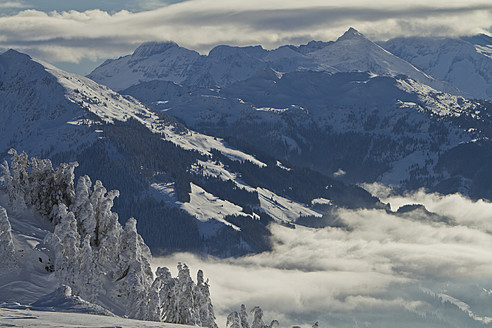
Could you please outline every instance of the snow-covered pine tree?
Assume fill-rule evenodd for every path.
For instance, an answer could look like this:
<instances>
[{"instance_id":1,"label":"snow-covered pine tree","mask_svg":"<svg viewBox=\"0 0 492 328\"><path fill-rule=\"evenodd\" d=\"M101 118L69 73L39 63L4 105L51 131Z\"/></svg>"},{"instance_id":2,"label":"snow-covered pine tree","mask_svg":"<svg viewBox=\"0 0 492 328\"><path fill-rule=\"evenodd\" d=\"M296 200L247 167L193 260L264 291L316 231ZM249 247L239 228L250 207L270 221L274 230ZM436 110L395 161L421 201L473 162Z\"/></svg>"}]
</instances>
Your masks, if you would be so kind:
<instances>
[{"instance_id":1,"label":"snow-covered pine tree","mask_svg":"<svg viewBox=\"0 0 492 328\"><path fill-rule=\"evenodd\" d=\"M211 301L208 280L208 278L205 282L202 270L198 270L197 275L197 286L195 294L197 295L195 304L196 304L200 319L200 322L203 327L213 328L217 328L217 325L215 321L215 317L212 303Z\"/></svg>"},{"instance_id":2,"label":"snow-covered pine tree","mask_svg":"<svg viewBox=\"0 0 492 328\"><path fill-rule=\"evenodd\" d=\"M235 312L232 312L228 315L226 324L226 328L241 328L241 319L238 313L239 312L233 311Z\"/></svg>"},{"instance_id":3,"label":"snow-covered pine tree","mask_svg":"<svg viewBox=\"0 0 492 328\"><path fill-rule=\"evenodd\" d=\"M26 198L29 192L30 186L29 187L28 172L29 162L27 154L23 152L19 155L15 149L10 149L8 153L12 155L11 166L11 191L9 194L9 200L14 206L25 207L26 205Z\"/></svg>"},{"instance_id":4,"label":"snow-covered pine tree","mask_svg":"<svg viewBox=\"0 0 492 328\"><path fill-rule=\"evenodd\" d=\"M120 294L127 293L126 315L131 318L139 318L146 317L149 310L149 298L148 300L149 289L153 280L153 274L150 266L151 254L149 249L137 231L136 221L133 217L127 220L121 239L121 260L125 269L123 276L119 278ZM103 244L104 239L100 240Z\"/></svg>"},{"instance_id":5,"label":"snow-covered pine tree","mask_svg":"<svg viewBox=\"0 0 492 328\"><path fill-rule=\"evenodd\" d=\"M54 173L55 200L55 203L64 203L68 208L72 203L75 195L74 184L75 175L74 172L75 168L79 165L77 162L73 162L69 163L62 163L58 165Z\"/></svg>"},{"instance_id":6,"label":"snow-covered pine tree","mask_svg":"<svg viewBox=\"0 0 492 328\"><path fill-rule=\"evenodd\" d=\"M116 189L108 192L98 179L94 185L94 189L90 197L90 202L94 212L94 217L86 216L84 219L84 223L87 229L91 229L94 225L94 238L90 237L96 250L96 262L100 272L104 273L107 277L113 281L121 280L123 275L128 266L124 261L124 257L121 253L123 229L118 220L118 215L111 211L114 199L120 194Z\"/></svg>"},{"instance_id":7,"label":"snow-covered pine tree","mask_svg":"<svg viewBox=\"0 0 492 328\"><path fill-rule=\"evenodd\" d=\"M77 184L75 195L72 205L70 206L70 210L74 213L77 219L78 229L80 235L85 237L89 234L90 238L91 245L95 246L95 233L96 225L95 212L90 199L92 182L89 176L85 175L80 177L79 178Z\"/></svg>"},{"instance_id":8,"label":"snow-covered pine tree","mask_svg":"<svg viewBox=\"0 0 492 328\"><path fill-rule=\"evenodd\" d=\"M80 236L77 231L77 225L75 217L73 213L68 211L66 204L60 204L53 212L57 222L59 222L55 227L54 232L48 234L45 238L45 243L51 244L54 249L55 255L55 272L58 278L64 283L72 287L75 295L80 295L80 290L76 283L76 278L79 274L79 266Z\"/></svg>"},{"instance_id":9,"label":"snow-covered pine tree","mask_svg":"<svg viewBox=\"0 0 492 328\"><path fill-rule=\"evenodd\" d=\"M256 306L250 311L253 315L253 322L250 328L278 328L279 324L278 320L272 320L269 326L264 324L263 317L263 310L258 306ZM248 320L248 315L245 304L241 304L239 315L237 312L232 312L229 316L227 322L227 326L229 328L229 324L236 324L230 320L235 320L235 315L238 314L238 324L242 328L246 328L250 327Z\"/></svg>"},{"instance_id":10,"label":"snow-covered pine tree","mask_svg":"<svg viewBox=\"0 0 492 328\"><path fill-rule=\"evenodd\" d=\"M79 258L79 273L77 279L77 285L80 286L80 295L82 298L91 302L95 302L102 288L102 283L99 275L97 272L96 267L97 267L94 261L94 257L93 250L90 244L90 235L86 234L82 242L80 247Z\"/></svg>"},{"instance_id":11,"label":"snow-covered pine tree","mask_svg":"<svg viewBox=\"0 0 492 328\"><path fill-rule=\"evenodd\" d=\"M179 263L178 265L177 290L177 304L178 314L177 312L178 321L177 323L191 325L200 325L200 316L195 305L196 294L194 294L194 284L191 278L189 269L187 265Z\"/></svg>"},{"instance_id":12,"label":"snow-covered pine tree","mask_svg":"<svg viewBox=\"0 0 492 328\"><path fill-rule=\"evenodd\" d=\"M159 304L160 311L161 321L172 323L178 323L177 283L177 279L173 278L168 268L164 267L159 267L156 271L156 277L153 285L159 289L159 296L160 306Z\"/></svg>"},{"instance_id":13,"label":"snow-covered pine tree","mask_svg":"<svg viewBox=\"0 0 492 328\"><path fill-rule=\"evenodd\" d=\"M147 313L143 319L150 321L161 321L161 304L160 291L162 287L162 281L158 279L156 271L156 278L153 282L150 288L148 297L149 301L147 308Z\"/></svg>"},{"instance_id":14,"label":"snow-covered pine tree","mask_svg":"<svg viewBox=\"0 0 492 328\"><path fill-rule=\"evenodd\" d=\"M30 162L31 167L31 171L29 175L30 186L29 195L28 193L29 199L26 199L26 203L31 205L35 208L37 212L43 216L48 217L52 214L53 206L58 204L55 197L54 172L51 161L47 159L42 159L32 158Z\"/></svg>"},{"instance_id":15,"label":"snow-covered pine tree","mask_svg":"<svg viewBox=\"0 0 492 328\"><path fill-rule=\"evenodd\" d=\"M2 266L7 268L15 265L15 249L11 232L11 226L5 208L0 206L0 262Z\"/></svg>"},{"instance_id":16,"label":"snow-covered pine tree","mask_svg":"<svg viewBox=\"0 0 492 328\"><path fill-rule=\"evenodd\" d=\"M246 308L247 307L243 304L241 304L240 311L241 327L244 328L249 328L248 315Z\"/></svg>"},{"instance_id":17,"label":"snow-covered pine tree","mask_svg":"<svg viewBox=\"0 0 492 328\"><path fill-rule=\"evenodd\" d=\"M8 197L10 201L14 198L13 179L8 162L4 160L4 164L0 164L1 174L0 178L0 182L3 182L3 186L5 187L7 194Z\"/></svg>"},{"instance_id":18,"label":"snow-covered pine tree","mask_svg":"<svg viewBox=\"0 0 492 328\"><path fill-rule=\"evenodd\" d=\"M251 311L251 312L253 315L253 322L251 328L265 328L265 325L263 319L263 313L262 309L258 306L255 306Z\"/></svg>"}]
</instances>

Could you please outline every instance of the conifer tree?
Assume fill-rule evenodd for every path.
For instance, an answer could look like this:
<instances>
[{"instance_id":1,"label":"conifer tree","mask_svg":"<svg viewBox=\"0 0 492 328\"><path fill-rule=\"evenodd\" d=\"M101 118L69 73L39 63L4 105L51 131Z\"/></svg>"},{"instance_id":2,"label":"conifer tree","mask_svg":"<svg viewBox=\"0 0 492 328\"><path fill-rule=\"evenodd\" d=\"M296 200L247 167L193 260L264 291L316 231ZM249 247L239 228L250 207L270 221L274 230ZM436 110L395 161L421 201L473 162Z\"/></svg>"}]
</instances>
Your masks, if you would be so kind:
<instances>
[{"instance_id":1,"label":"conifer tree","mask_svg":"<svg viewBox=\"0 0 492 328\"><path fill-rule=\"evenodd\" d=\"M226 324L226 328L241 328L241 320L239 315L238 312L234 311L235 312L232 312L228 315Z\"/></svg>"},{"instance_id":2,"label":"conifer tree","mask_svg":"<svg viewBox=\"0 0 492 328\"><path fill-rule=\"evenodd\" d=\"M177 283L177 279L173 278L168 268L164 267L159 267L156 272L156 277L155 281L159 289L159 294L161 314L161 321L172 323L178 323Z\"/></svg>"},{"instance_id":3,"label":"conifer tree","mask_svg":"<svg viewBox=\"0 0 492 328\"><path fill-rule=\"evenodd\" d=\"M29 175L30 187L28 195L28 199L26 199L26 203L31 205L35 208L37 212L44 216L50 216L54 205L59 204L55 200L55 187L53 181L54 177L53 176L54 172L51 161L46 159L40 160L36 158L32 158L30 162L31 167L31 171Z\"/></svg>"},{"instance_id":4,"label":"conifer tree","mask_svg":"<svg viewBox=\"0 0 492 328\"><path fill-rule=\"evenodd\" d=\"M69 212L65 204L59 204L54 212L58 224L56 225L53 234L58 238L54 238L55 244L55 271L57 275L63 282L72 287L73 290L77 295L80 291L76 285L76 277L79 272L79 265L78 261L79 255L80 237L77 231L77 225L75 217L72 212Z\"/></svg>"},{"instance_id":5,"label":"conifer tree","mask_svg":"<svg viewBox=\"0 0 492 328\"><path fill-rule=\"evenodd\" d=\"M96 301L97 297L102 286L98 272L96 270L96 265L94 261L93 249L90 244L90 235L85 235L80 248L79 257L79 270L78 281L77 283L80 287L81 291L80 296L85 299L92 302Z\"/></svg>"},{"instance_id":6,"label":"conifer tree","mask_svg":"<svg viewBox=\"0 0 492 328\"><path fill-rule=\"evenodd\" d=\"M5 208L0 206L0 262L2 266L9 267L15 265L15 249L11 232L11 226Z\"/></svg>"},{"instance_id":7,"label":"conifer tree","mask_svg":"<svg viewBox=\"0 0 492 328\"><path fill-rule=\"evenodd\" d=\"M196 325L200 323L200 319L199 314L195 307L195 299L193 282L191 278L189 269L187 265L179 263L178 266L177 289L177 304L178 314L177 312L178 322L176 323L191 325Z\"/></svg>"},{"instance_id":8,"label":"conifer tree","mask_svg":"<svg viewBox=\"0 0 492 328\"><path fill-rule=\"evenodd\" d=\"M202 270L198 270L197 275L197 295L196 299L197 311L199 312L200 322L202 326L210 328L217 328L217 325L215 321L215 317L212 303L211 301L208 280L208 278L205 282Z\"/></svg>"},{"instance_id":9,"label":"conifer tree","mask_svg":"<svg viewBox=\"0 0 492 328\"><path fill-rule=\"evenodd\" d=\"M128 296L127 313L128 317L139 318L147 315L148 309L148 302L147 295L153 279L153 275L150 265L150 261L151 255L150 251L143 241L142 237L138 234L136 226L136 221L133 217L127 220L121 239L121 259L124 264L125 270L125 275L120 278L121 282L120 289L122 294L126 292Z\"/></svg>"},{"instance_id":10,"label":"conifer tree","mask_svg":"<svg viewBox=\"0 0 492 328\"><path fill-rule=\"evenodd\" d=\"M265 326L264 322L263 321L263 313L262 309L258 306L255 306L251 311L254 317L253 319L252 328L264 328Z\"/></svg>"},{"instance_id":11,"label":"conifer tree","mask_svg":"<svg viewBox=\"0 0 492 328\"><path fill-rule=\"evenodd\" d=\"M240 313L241 327L244 328L249 328L248 315L246 308L247 307L243 304L242 303L240 309Z\"/></svg>"},{"instance_id":12,"label":"conifer tree","mask_svg":"<svg viewBox=\"0 0 492 328\"><path fill-rule=\"evenodd\" d=\"M90 239L91 245L95 246L95 236L96 222L94 209L90 200L91 190L91 186L92 182L89 176L85 175L86 176L82 176L78 179L77 186L73 203L70 208L77 218L78 230L81 236L85 236L90 235Z\"/></svg>"},{"instance_id":13,"label":"conifer tree","mask_svg":"<svg viewBox=\"0 0 492 328\"><path fill-rule=\"evenodd\" d=\"M23 152L19 155L15 149L10 149L8 153L12 155L11 164L11 175L12 189L9 195L11 203L16 206L22 207L26 207L26 198L29 192L29 185L28 172L29 162L27 154Z\"/></svg>"}]
</instances>

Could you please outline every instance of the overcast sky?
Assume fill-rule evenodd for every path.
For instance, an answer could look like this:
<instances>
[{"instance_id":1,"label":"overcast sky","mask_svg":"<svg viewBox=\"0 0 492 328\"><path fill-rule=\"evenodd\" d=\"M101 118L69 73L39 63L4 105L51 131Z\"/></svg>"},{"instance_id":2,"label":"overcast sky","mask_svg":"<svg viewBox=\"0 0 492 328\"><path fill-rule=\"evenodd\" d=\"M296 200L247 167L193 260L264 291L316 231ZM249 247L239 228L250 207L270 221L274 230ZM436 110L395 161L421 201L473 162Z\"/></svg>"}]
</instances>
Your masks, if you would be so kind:
<instances>
[{"instance_id":1,"label":"overcast sky","mask_svg":"<svg viewBox=\"0 0 492 328\"><path fill-rule=\"evenodd\" d=\"M205 53L217 44L244 45L262 44L265 48L272 48L284 44L301 44L314 39L326 41L335 39L352 26L373 40L382 40L398 36L421 35L456 36L490 32L492 24L492 4L490 0L432 0L403 1L385 0L374 1L358 0L251 0L247 1L239 0L107 0L103 1L91 0L80 1L68 0L8 0L0 3L0 49L14 48L78 73L87 73L98 63L107 58L111 58L130 53L143 41L174 41L183 46Z\"/></svg>"}]
</instances>

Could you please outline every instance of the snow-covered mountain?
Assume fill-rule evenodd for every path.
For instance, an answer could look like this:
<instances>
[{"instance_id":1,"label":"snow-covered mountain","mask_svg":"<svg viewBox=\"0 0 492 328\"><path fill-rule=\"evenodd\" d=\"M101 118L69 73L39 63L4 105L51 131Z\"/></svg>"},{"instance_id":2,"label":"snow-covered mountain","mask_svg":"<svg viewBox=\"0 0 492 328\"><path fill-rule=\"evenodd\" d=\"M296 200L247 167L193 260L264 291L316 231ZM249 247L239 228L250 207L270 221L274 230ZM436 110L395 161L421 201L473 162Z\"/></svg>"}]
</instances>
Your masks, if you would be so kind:
<instances>
[{"instance_id":1,"label":"snow-covered mountain","mask_svg":"<svg viewBox=\"0 0 492 328\"><path fill-rule=\"evenodd\" d=\"M148 105L180 118L193 128L202 132L222 137L234 136L277 157L297 165L307 166L352 183L377 181L407 189L426 187L447 193L459 191L470 196L492 198L492 193L483 184L492 174L481 159L489 153L489 140L491 135L490 104L444 93L404 76L392 77L360 72L332 73L306 71L281 74L272 70L265 70L248 79L218 90L186 87L159 81L143 83L123 91L141 100ZM470 163L455 161L460 148L473 152L474 164L481 170L471 172L467 167Z\"/></svg>"},{"instance_id":2,"label":"snow-covered mountain","mask_svg":"<svg viewBox=\"0 0 492 328\"><path fill-rule=\"evenodd\" d=\"M398 38L381 43L383 47L392 53L411 63L428 74L436 78L450 83L475 98L487 99L492 100L492 42L491 37L482 34L474 37L460 38L440 38L420 37Z\"/></svg>"},{"instance_id":3,"label":"snow-covered mountain","mask_svg":"<svg viewBox=\"0 0 492 328\"><path fill-rule=\"evenodd\" d=\"M482 34L475 35L473 36L461 37L461 39L466 41L474 45L478 52L479 52L491 58L492 58L492 36L487 35L482 33Z\"/></svg>"},{"instance_id":4,"label":"snow-covered mountain","mask_svg":"<svg viewBox=\"0 0 492 328\"><path fill-rule=\"evenodd\" d=\"M478 98L486 98L490 88L488 65L491 59L485 55L489 40L483 36L474 38L473 44L464 40L414 38L389 41L383 44L390 52L365 37L351 27L344 35L334 42L313 42L299 47L285 46L269 51L259 47L238 47L218 46L207 56L200 56L187 73L191 74L184 80L161 79L149 80L125 79L132 86L120 92L135 97L149 106L179 118L194 129L214 136L241 138L244 142L291 163L312 168L352 183L377 181L407 189L425 187L442 192L461 192L470 196L492 198L492 193L484 184L492 175L479 158L488 157L491 126L489 102L480 100L472 101L462 96L470 93ZM462 151L474 153L474 166L481 169L471 171L457 157ZM165 53L154 54L154 63L167 61ZM90 75L95 78L102 67L97 69ZM121 74L114 70L111 77Z\"/></svg>"},{"instance_id":5,"label":"snow-covered mountain","mask_svg":"<svg viewBox=\"0 0 492 328\"><path fill-rule=\"evenodd\" d=\"M108 61L93 71L89 77L116 90L121 90L136 84L156 80L173 82L184 85L205 86L227 86L232 83L250 78L255 74L268 68L283 73L307 70L329 72L369 71L377 74L393 76L403 74L439 90L459 94L463 93L453 86L435 79L419 70L407 62L383 49L351 27L344 35L334 42L312 42L298 47L286 45L270 51L259 46L251 47L235 47L220 45L211 50L209 54L200 56L195 52L178 46L174 43L144 43L131 55Z\"/></svg>"},{"instance_id":6,"label":"snow-covered mountain","mask_svg":"<svg viewBox=\"0 0 492 328\"><path fill-rule=\"evenodd\" d=\"M39 156L48 156L56 162L77 160L79 164L77 174L87 174L104 182L109 188L121 190L121 195L115 206L123 219L134 216L139 219L139 229L154 253L178 249L210 252L219 255L230 255L261 251L269 248L267 224L273 221L284 224L292 224L300 216L321 217L324 212L311 208L313 199L324 198L332 200L334 205L353 207L364 206L379 206L377 200L358 187L351 187L315 172L297 169L270 156L246 147L236 140L225 140L190 130L170 116L152 111L134 98L121 95L87 78L64 72L13 50L0 55L1 72L0 115L5 118L0 124L2 140L0 153L4 159L11 147Z\"/></svg>"},{"instance_id":7,"label":"snow-covered mountain","mask_svg":"<svg viewBox=\"0 0 492 328\"><path fill-rule=\"evenodd\" d=\"M197 52L183 48L172 42L161 43L153 42L149 42L143 44L130 55L122 57L116 60L107 60L99 67L97 71L92 72L89 77L96 81L103 81L114 90L120 90L140 81L159 80L157 79L172 80L181 83L188 77L190 68L200 56Z\"/></svg>"}]
</instances>

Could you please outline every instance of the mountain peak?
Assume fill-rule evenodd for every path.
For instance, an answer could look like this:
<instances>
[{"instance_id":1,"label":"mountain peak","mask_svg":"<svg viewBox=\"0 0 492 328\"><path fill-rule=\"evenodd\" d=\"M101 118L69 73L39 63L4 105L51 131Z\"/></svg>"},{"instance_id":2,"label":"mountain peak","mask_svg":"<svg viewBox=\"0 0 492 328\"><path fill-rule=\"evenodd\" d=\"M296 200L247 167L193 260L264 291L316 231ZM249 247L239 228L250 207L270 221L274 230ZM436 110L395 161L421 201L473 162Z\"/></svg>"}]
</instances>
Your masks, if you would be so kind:
<instances>
[{"instance_id":1,"label":"mountain peak","mask_svg":"<svg viewBox=\"0 0 492 328\"><path fill-rule=\"evenodd\" d=\"M365 36L352 27L350 27L342 36L337 39L337 42L340 41L358 39L364 39L365 41L366 37Z\"/></svg>"},{"instance_id":2,"label":"mountain peak","mask_svg":"<svg viewBox=\"0 0 492 328\"><path fill-rule=\"evenodd\" d=\"M174 42L170 41L165 41L167 42L146 42L140 45L134 52L132 56L135 57L150 57L150 56L166 52L168 50L174 48L179 48L179 45Z\"/></svg>"},{"instance_id":3,"label":"mountain peak","mask_svg":"<svg viewBox=\"0 0 492 328\"><path fill-rule=\"evenodd\" d=\"M15 58L27 60L31 60L32 59L29 55L25 54L13 49L9 49L0 55L3 58L13 59Z\"/></svg>"}]
</instances>

